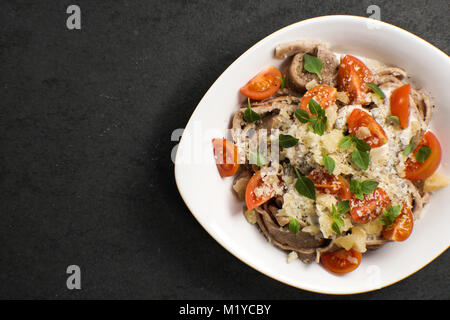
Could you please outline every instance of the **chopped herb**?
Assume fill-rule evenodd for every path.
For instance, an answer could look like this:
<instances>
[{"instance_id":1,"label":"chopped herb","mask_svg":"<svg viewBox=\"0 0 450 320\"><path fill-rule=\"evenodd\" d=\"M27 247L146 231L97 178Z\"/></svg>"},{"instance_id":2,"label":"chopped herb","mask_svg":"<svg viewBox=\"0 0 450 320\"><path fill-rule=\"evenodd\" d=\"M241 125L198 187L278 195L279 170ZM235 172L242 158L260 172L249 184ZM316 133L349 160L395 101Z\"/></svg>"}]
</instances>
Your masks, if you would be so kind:
<instances>
[{"instance_id":1,"label":"chopped herb","mask_svg":"<svg viewBox=\"0 0 450 320\"><path fill-rule=\"evenodd\" d=\"M294 168L298 178L295 184L295 187L299 194L300 194L310 199L315 200L316 200L316 190L314 184L308 177L300 175L296 168Z\"/></svg>"},{"instance_id":2,"label":"chopped herb","mask_svg":"<svg viewBox=\"0 0 450 320\"><path fill-rule=\"evenodd\" d=\"M363 170L367 170L369 166L370 158L370 156L368 152L366 151L362 151L356 148L355 148L352 153L352 160L355 164L357 166L361 169Z\"/></svg>"},{"instance_id":3,"label":"chopped herb","mask_svg":"<svg viewBox=\"0 0 450 320\"><path fill-rule=\"evenodd\" d=\"M289 230L292 234L296 234L298 233L300 229L300 225L298 221L295 219L291 217L290 219L289 226Z\"/></svg>"},{"instance_id":4,"label":"chopped herb","mask_svg":"<svg viewBox=\"0 0 450 320\"><path fill-rule=\"evenodd\" d=\"M349 211L350 209L350 201L348 200L343 201L339 202L337 206L337 210L339 214L343 214Z\"/></svg>"},{"instance_id":5,"label":"chopped herb","mask_svg":"<svg viewBox=\"0 0 450 320\"><path fill-rule=\"evenodd\" d=\"M335 163L334 159L326 155L323 155L323 162L325 167L330 175L333 174L335 167Z\"/></svg>"},{"instance_id":6,"label":"chopped herb","mask_svg":"<svg viewBox=\"0 0 450 320\"><path fill-rule=\"evenodd\" d=\"M403 152L403 155L406 156L407 156L412 153L415 147L414 140L415 137L412 137L410 140L410 141L408 145Z\"/></svg>"},{"instance_id":7,"label":"chopped herb","mask_svg":"<svg viewBox=\"0 0 450 320\"><path fill-rule=\"evenodd\" d=\"M261 116L257 113L251 109L250 97L249 99L248 97L248 106L246 110L244 112L244 120L249 123L251 123L261 119Z\"/></svg>"},{"instance_id":8,"label":"chopped herb","mask_svg":"<svg viewBox=\"0 0 450 320\"><path fill-rule=\"evenodd\" d=\"M385 95L381 89L376 85L371 83L367 83L367 86L376 94L381 98L384 99L385 97Z\"/></svg>"},{"instance_id":9,"label":"chopped herb","mask_svg":"<svg viewBox=\"0 0 450 320\"><path fill-rule=\"evenodd\" d=\"M390 120L395 123L399 125L400 125L400 121L399 117L390 115L386 117L388 118L386 119Z\"/></svg>"},{"instance_id":10,"label":"chopped herb","mask_svg":"<svg viewBox=\"0 0 450 320\"><path fill-rule=\"evenodd\" d=\"M282 77L281 80L281 84L280 89L284 89L285 87L286 78L284 77Z\"/></svg>"},{"instance_id":11,"label":"chopped herb","mask_svg":"<svg viewBox=\"0 0 450 320\"><path fill-rule=\"evenodd\" d=\"M400 214L400 206L398 205L394 206L392 206L388 209L390 210L383 210L383 213L382 218L380 221L381 224L387 226L391 226L394 221L396 217Z\"/></svg>"},{"instance_id":12,"label":"chopped herb","mask_svg":"<svg viewBox=\"0 0 450 320\"><path fill-rule=\"evenodd\" d=\"M424 145L422 146L421 146L417 152L416 156L416 160L421 163L424 163L428 158L431 154L431 148L428 146Z\"/></svg>"},{"instance_id":13,"label":"chopped herb","mask_svg":"<svg viewBox=\"0 0 450 320\"><path fill-rule=\"evenodd\" d=\"M318 76L321 81L322 79L322 78L320 74L322 70L323 66L323 65L322 61L318 58L314 56L308 54L304 54L304 69L310 73L314 73Z\"/></svg>"},{"instance_id":14,"label":"chopped herb","mask_svg":"<svg viewBox=\"0 0 450 320\"><path fill-rule=\"evenodd\" d=\"M332 226L333 232L334 230L337 234L341 234L341 230L340 229L345 226L345 224L343 218L342 219L341 215L334 205L333 203L332 205L332 218L333 222L331 228Z\"/></svg>"},{"instance_id":15,"label":"chopped herb","mask_svg":"<svg viewBox=\"0 0 450 320\"><path fill-rule=\"evenodd\" d=\"M357 179L353 179L350 184L350 192L352 192L357 199L362 200L364 199L364 194L370 194L374 192L377 187L378 187L379 183L373 180L366 180L362 182L361 181Z\"/></svg>"},{"instance_id":16,"label":"chopped herb","mask_svg":"<svg viewBox=\"0 0 450 320\"><path fill-rule=\"evenodd\" d=\"M321 136L324 134L325 130L325 126L327 121L327 117L325 115L325 109L321 108L320 104L313 99L310 99L308 103L309 110L312 115L314 115L309 118L310 125L309 127L312 131Z\"/></svg>"},{"instance_id":17,"label":"chopped herb","mask_svg":"<svg viewBox=\"0 0 450 320\"><path fill-rule=\"evenodd\" d=\"M289 148L295 146L298 142L300 140L290 135L279 134L279 145L284 148Z\"/></svg>"},{"instance_id":18,"label":"chopped herb","mask_svg":"<svg viewBox=\"0 0 450 320\"><path fill-rule=\"evenodd\" d=\"M261 154L257 151L249 151L249 162L250 164L254 164L258 166L263 166L267 164L267 162L263 155Z\"/></svg>"},{"instance_id":19,"label":"chopped herb","mask_svg":"<svg viewBox=\"0 0 450 320\"><path fill-rule=\"evenodd\" d=\"M310 118L308 112L302 109L296 109L294 113L296 118L301 122L304 123L310 122L309 121Z\"/></svg>"},{"instance_id":20,"label":"chopped herb","mask_svg":"<svg viewBox=\"0 0 450 320\"><path fill-rule=\"evenodd\" d=\"M340 140L339 144L339 148L346 149L351 146L352 142L351 136L345 136Z\"/></svg>"}]
</instances>

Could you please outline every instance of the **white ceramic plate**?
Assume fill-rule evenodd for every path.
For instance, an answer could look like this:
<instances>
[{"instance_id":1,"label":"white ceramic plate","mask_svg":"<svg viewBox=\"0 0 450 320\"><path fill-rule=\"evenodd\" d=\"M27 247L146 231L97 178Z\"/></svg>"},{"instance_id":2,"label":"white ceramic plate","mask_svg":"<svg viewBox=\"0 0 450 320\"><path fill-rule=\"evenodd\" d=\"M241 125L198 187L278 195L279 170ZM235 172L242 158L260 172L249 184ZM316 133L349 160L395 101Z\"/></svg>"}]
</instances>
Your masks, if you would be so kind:
<instances>
[{"instance_id":1,"label":"white ceramic plate","mask_svg":"<svg viewBox=\"0 0 450 320\"><path fill-rule=\"evenodd\" d=\"M380 249L364 254L361 265L354 272L341 276L332 275L315 263L307 265L297 261L287 264L285 252L268 243L257 227L248 223L242 213L243 203L237 200L231 189L232 178L221 179L214 163L211 139L225 136L233 115L245 99L238 90L254 75L269 65L281 66L282 61L273 58L275 45L290 41L304 39L319 40L330 43L332 49L338 52L363 56L404 68L417 86L428 89L434 97L437 106L432 121L432 129L437 135L443 147L443 157L440 171L450 176L449 160L450 156L450 108L446 106L450 99L450 57L427 42L400 28L375 20L353 16L325 16L302 21L281 29L257 43L236 60L216 81L201 100L187 124L177 151L175 171L176 182L181 195L191 212L208 233L226 249L242 261L266 275L287 284L310 291L333 294L347 294L371 291L394 283L419 270L448 248L450 241L450 188L443 188L433 195L431 201L424 209L422 218L416 223L412 234L407 241L400 243L389 243Z\"/></svg>"}]
</instances>

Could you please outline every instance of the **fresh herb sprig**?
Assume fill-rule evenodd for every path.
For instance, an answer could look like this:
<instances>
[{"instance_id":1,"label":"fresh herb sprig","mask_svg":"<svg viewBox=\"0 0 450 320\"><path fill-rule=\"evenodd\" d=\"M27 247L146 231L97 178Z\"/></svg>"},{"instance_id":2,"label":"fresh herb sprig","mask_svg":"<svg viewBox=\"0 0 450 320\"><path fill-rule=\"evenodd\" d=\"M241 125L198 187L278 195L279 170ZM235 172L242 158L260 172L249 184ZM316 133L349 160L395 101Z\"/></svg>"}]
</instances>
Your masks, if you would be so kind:
<instances>
[{"instance_id":1,"label":"fresh herb sprig","mask_svg":"<svg viewBox=\"0 0 450 320\"><path fill-rule=\"evenodd\" d=\"M342 215L350 210L350 202L351 201L347 200L338 203L337 208L332 203L332 218L333 222L331 228L332 226L333 231L340 235L341 233L341 228L343 228L345 224Z\"/></svg>"},{"instance_id":2,"label":"fresh herb sprig","mask_svg":"<svg viewBox=\"0 0 450 320\"><path fill-rule=\"evenodd\" d=\"M314 184L311 179L305 176L300 175L297 169L295 167L294 169L298 178L295 184L295 188L299 194L300 194L312 200L316 200L316 190Z\"/></svg>"},{"instance_id":3,"label":"fresh herb sprig","mask_svg":"<svg viewBox=\"0 0 450 320\"><path fill-rule=\"evenodd\" d=\"M416 137L412 137L410 140L410 141L407 147L404 149L403 154L405 156L409 156L409 154L411 154L415 148L414 138Z\"/></svg>"},{"instance_id":4,"label":"fresh herb sprig","mask_svg":"<svg viewBox=\"0 0 450 320\"><path fill-rule=\"evenodd\" d=\"M430 147L425 145L424 145L420 147L416 154L416 160L421 163L424 163L428 158L431 155L432 151Z\"/></svg>"},{"instance_id":5,"label":"fresh herb sprig","mask_svg":"<svg viewBox=\"0 0 450 320\"><path fill-rule=\"evenodd\" d=\"M332 175L334 171L335 167L335 163L334 159L326 155L323 155L323 162L325 167L330 175Z\"/></svg>"},{"instance_id":6,"label":"fresh herb sprig","mask_svg":"<svg viewBox=\"0 0 450 320\"><path fill-rule=\"evenodd\" d=\"M325 109L321 107L319 103L312 98L309 100L308 105L309 110L312 115L311 117L308 112L302 109L297 109L294 114L299 121L303 123L310 123L309 127L312 131L321 136L324 134L327 120L325 113Z\"/></svg>"},{"instance_id":7,"label":"fresh herb sprig","mask_svg":"<svg viewBox=\"0 0 450 320\"><path fill-rule=\"evenodd\" d=\"M396 206L392 206L387 210L383 210L382 218L380 221L381 224L387 226L391 226L394 221L396 217L400 214L400 209L401 209L399 205L394 205Z\"/></svg>"},{"instance_id":8,"label":"fresh herb sprig","mask_svg":"<svg viewBox=\"0 0 450 320\"><path fill-rule=\"evenodd\" d=\"M279 137L279 145L284 148L288 148L293 147L298 144L299 139L289 135L280 134Z\"/></svg>"},{"instance_id":9,"label":"fresh herb sprig","mask_svg":"<svg viewBox=\"0 0 450 320\"><path fill-rule=\"evenodd\" d=\"M339 144L339 148L345 149L349 147L353 144L354 148L352 155L352 160L360 169L364 170L368 170L370 160L370 156L369 152L371 148L369 144L353 135L344 136L340 141Z\"/></svg>"},{"instance_id":10,"label":"fresh herb sprig","mask_svg":"<svg viewBox=\"0 0 450 320\"><path fill-rule=\"evenodd\" d=\"M267 164L267 161L263 155L259 152L250 150L249 153L249 162L250 164L254 164L261 167Z\"/></svg>"},{"instance_id":11,"label":"fresh herb sprig","mask_svg":"<svg viewBox=\"0 0 450 320\"><path fill-rule=\"evenodd\" d=\"M398 116L388 115L386 118L391 121L399 125L400 125L400 120Z\"/></svg>"},{"instance_id":12,"label":"fresh herb sprig","mask_svg":"<svg viewBox=\"0 0 450 320\"><path fill-rule=\"evenodd\" d=\"M322 70L323 66L323 65L322 61L318 58L314 56L305 53L304 58L304 69L309 72L312 73L316 74L318 76L321 81L322 79L322 78L320 74Z\"/></svg>"},{"instance_id":13,"label":"fresh herb sprig","mask_svg":"<svg viewBox=\"0 0 450 320\"><path fill-rule=\"evenodd\" d=\"M382 99L386 98L385 97L385 95L383 91L376 85L372 83L366 83L367 86L377 95Z\"/></svg>"},{"instance_id":14,"label":"fresh herb sprig","mask_svg":"<svg viewBox=\"0 0 450 320\"><path fill-rule=\"evenodd\" d=\"M251 109L251 105L250 98L248 98L248 106L246 110L244 112L244 117L243 115L244 120L248 123L251 123L260 120L261 118L260 114L259 114Z\"/></svg>"},{"instance_id":15,"label":"fresh herb sprig","mask_svg":"<svg viewBox=\"0 0 450 320\"><path fill-rule=\"evenodd\" d=\"M299 220L293 219L295 218L290 217L289 227L289 231L293 234L297 234L298 233L300 229L300 225L298 221Z\"/></svg>"},{"instance_id":16,"label":"fresh herb sprig","mask_svg":"<svg viewBox=\"0 0 450 320\"><path fill-rule=\"evenodd\" d=\"M361 181L357 179L353 179L350 184L350 192L352 192L357 199L362 200L364 199L364 194L369 194L373 193L376 188L377 188L379 184L377 181L371 180L366 180L361 182Z\"/></svg>"}]
</instances>

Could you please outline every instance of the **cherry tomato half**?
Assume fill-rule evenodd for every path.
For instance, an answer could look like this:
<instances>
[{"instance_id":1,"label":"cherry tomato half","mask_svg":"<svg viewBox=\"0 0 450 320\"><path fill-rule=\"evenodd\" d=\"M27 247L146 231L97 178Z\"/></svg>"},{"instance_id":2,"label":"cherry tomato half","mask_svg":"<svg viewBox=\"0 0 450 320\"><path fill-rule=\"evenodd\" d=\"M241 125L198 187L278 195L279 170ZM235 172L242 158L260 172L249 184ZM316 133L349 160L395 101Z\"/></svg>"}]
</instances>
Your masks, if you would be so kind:
<instances>
[{"instance_id":1,"label":"cherry tomato half","mask_svg":"<svg viewBox=\"0 0 450 320\"><path fill-rule=\"evenodd\" d=\"M366 95L369 90L365 83L373 83L373 76L371 72L364 63L355 57L350 55L346 55L341 61L338 71L338 86L340 91L344 91L348 93L350 97L351 102L355 104L360 104L365 105L370 103L370 99Z\"/></svg>"},{"instance_id":2,"label":"cherry tomato half","mask_svg":"<svg viewBox=\"0 0 450 320\"><path fill-rule=\"evenodd\" d=\"M372 116L366 112L360 109L354 109L348 118L348 127L350 134L355 135L359 128L364 127L368 128L371 134L369 137L362 139L366 142L373 148L379 147L386 143L388 139L386 134L382 127L378 124Z\"/></svg>"},{"instance_id":3,"label":"cherry tomato half","mask_svg":"<svg viewBox=\"0 0 450 320\"><path fill-rule=\"evenodd\" d=\"M245 199L248 210L251 210L263 204L275 196L275 192L270 185L265 185L261 175L261 171L257 171L248 182L245 195ZM261 194L257 195L256 189L261 189Z\"/></svg>"},{"instance_id":4,"label":"cherry tomato half","mask_svg":"<svg viewBox=\"0 0 450 320\"><path fill-rule=\"evenodd\" d=\"M278 91L281 85L282 77L282 73L276 68L271 66L259 73L254 77L244 86L240 90L240 92L251 99L256 100L262 100L267 98L271 96Z\"/></svg>"},{"instance_id":5,"label":"cherry tomato half","mask_svg":"<svg viewBox=\"0 0 450 320\"><path fill-rule=\"evenodd\" d=\"M405 173L405 177L410 180L421 180L425 179L429 177L436 171L439 166L442 156L442 152L440 144L438 140L435 135L429 131L425 133L425 134L420 144L416 148L413 153L411 157L407 159L406 164ZM422 146L426 146L430 147L431 151L430 156L426 159L424 163L416 161L416 156L418 151Z\"/></svg>"},{"instance_id":6,"label":"cherry tomato half","mask_svg":"<svg viewBox=\"0 0 450 320\"><path fill-rule=\"evenodd\" d=\"M329 173L318 169L312 171L308 177L312 180L314 184L317 191L323 193L330 194L334 194L345 200L351 200L351 195L347 181L341 176L330 175Z\"/></svg>"},{"instance_id":7,"label":"cherry tomato half","mask_svg":"<svg viewBox=\"0 0 450 320\"><path fill-rule=\"evenodd\" d=\"M218 170L221 177L226 177L233 176L239 168L238 158L238 154L237 149L233 142L225 139L212 139L214 154L215 159Z\"/></svg>"},{"instance_id":8,"label":"cherry tomato half","mask_svg":"<svg viewBox=\"0 0 450 320\"><path fill-rule=\"evenodd\" d=\"M364 195L363 200L358 199L354 197L350 200L350 213L353 221L358 224L365 224L370 222L374 220L383 213L383 209L387 208L390 203L390 199L386 192L382 188L378 187L374 191L373 193Z\"/></svg>"},{"instance_id":9,"label":"cherry tomato half","mask_svg":"<svg viewBox=\"0 0 450 320\"><path fill-rule=\"evenodd\" d=\"M310 113L308 104L310 99L314 98L313 99L320 104L321 107L325 109L336 102L337 89L333 87L326 85L319 85L311 89L306 92L301 99L300 108L308 112L311 117L313 115Z\"/></svg>"},{"instance_id":10,"label":"cherry tomato half","mask_svg":"<svg viewBox=\"0 0 450 320\"><path fill-rule=\"evenodd\" d=\"M411 86L410 84L406 84L394 90L390 98L390 104L391 114L398 117L400 121L400 127L404 129L409 126L410 108L410 102L409 98Z\"/></svg>"},{"instance_id":11,"label":"cherry tomato half","mask_svg":"<svg viewBox=\"0 0 450 320\"><path fill-rule=\"evenodd\" d=\"M356 269L360 264L362 258L362 254L352 249L346 251L345 249L341 249L330 253L326 253L321 256L321 262L324 267L329 271L336 274L343 274L348 273Z\"/></svg>"},{"instance_id":12,"label":"cherry tomato half","mask_svg":"<svg viewBox=\"0 0 450 320\"><path fill-rule=\"evenodd\" d=\"M382 234L384 238L388 240L399 241L404 241L409 237L412 232L414 221L411 209L403 206L401 213L395 219L392 225L383 228Z\"/></svg>"}]
</instances>

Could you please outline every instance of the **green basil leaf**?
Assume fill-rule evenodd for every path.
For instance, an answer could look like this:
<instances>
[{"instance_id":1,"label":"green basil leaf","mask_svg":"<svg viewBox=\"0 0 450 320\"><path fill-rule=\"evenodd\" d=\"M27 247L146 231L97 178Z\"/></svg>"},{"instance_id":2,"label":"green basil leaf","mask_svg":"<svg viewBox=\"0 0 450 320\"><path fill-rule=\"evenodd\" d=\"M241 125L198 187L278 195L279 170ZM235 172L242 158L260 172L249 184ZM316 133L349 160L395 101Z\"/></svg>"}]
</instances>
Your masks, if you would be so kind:
<instances>
[{"instance_id":1,"label":"green basil leaf","mask_svg":"<svg viewBox=\"0 0 450 320\"><path fill-rule=\"evenodd\" d=\"M314 184L308 177L304 176L302 176L298 174L298 178L295 184L295 187L299 194L300 194L310 199L315 200L316 200L316 190Z\"/></svg>"},{"instance_id":2,"label":"green basil leaf","mask_svg":"<svg viewBox=\"0 0 450 320\"><path fill-rule=\"evenodd\" d=\"M323 159L324 165L330 175L333 174L335 167L335 163L334 159L326 155L323 155Z\"/></svg>"},{"instance_id":3,"label":"green basil leaf","mask_svg":"<svg viewBox=\"0 0 450 320\"><path fill-rule=\"evenodd\" d=\"M333 231L340 235L341 235L341 232L339 227L336 222L333 222L331 227Z\"/></svg>"},{"instance_id":4,"label":"green basil leaf","mask_svg":"<svg viewBox=\"0 0 450 320\"><path fill-rule=\"evenodd\" d=\"M310 73L314 73L318 76L321 81L322 79L322 78L320 74L322 70L323 66L323 65L322 61L318 58L314 56L308 54L304 54L304 69Z\"/></svg>"},{"instance_id":5,"label":"green basil leaf","mask_svg":"<svg viewBox=\"0 0 450 320\"><path fill-rule=\"evenodd\" d=\"M414 137L412 137L408 145L403 152L403 155L406 156L407 156L412 153L415 148L414 139Z\"/></svg>"},{"instance_id":6,"label":"green basil leaf","mask_svg":"<svg viewBox=\"0 0 450 320\"><path fill-rule=\"evenodd\" d=\"M352 160L355 164L357 166L361 169L363 170L367 170L369 166L370 158L370 156L368 152L360 151L359 149L355 148L352 153Z\"/></svg>"},{"instance_id":7,"label":"green basil leaf","mask_svg":"<svg viewBox=\"0 0 450 320\"><path fill-rule=\"evenodd\" d=\"M395 123L399 125L400 125L400 121L399 117L390 115L386 117L388 118L386 119L390 120Z\"/></svg>"},{"instance_id":8,"label":"green basil leaf","mask_svg":"<svg viewBox=\"0 0 450 320\"><path fill-rule=\"evenodd\" d=\"M385 97L385 95L383 91L376 85L371 83L367 83L367 86L376 94L381 98L384 99Z\"/></svg>"},{"instance_id":9,"label":"green basil leaf","mask_svg":"<svg viewBox=\"0 0 450 320\"><path fill-rule=\"evenodd\" d=\"M319 103L317 102L312 98L311 98L308 103L309 110L311 114L319 116L320 113L322 108L321 107Z\"/></svg>"},{"instance_id":10,"label":"green basil leaf","mask_svg":"<svg viewBox=\"0 0 450 320\"><path fill-rule=\"evenodd\" d=\"M289 226L289 230L292 234L296 234L298 233L300 229L300 225L298 221L296 219L292 218L290 218Z\"/></svg>"},{"instance_id":11,"label":"green basil leaf","mask_svg":"<svg viewBox=\"0 0 450 320\"><path fill-rule=\"evenodd\" d=\"M263 166L267 164L267 161L262 154L261 154L257 151L249 151L249 162L250 164L254 164L258 166Z\"/></svg>"},{"instance_id":12,"label":"green basil leaf","mask_svg":"<svg viewBox=\"0 0 450 320\"><path fill-rule=\"evenodd\" d=\"M371 148L369 144L364 141L360 139L355 136L351 136L352 141L356 149L357 149L362 152L366 152L370 150Z\"/></svg>"},{"instance_id":13,"label":"green basil leaf","mask_svg":"<svg viewBox=\"0 0 450 320\"><path fill-rule=\"evenodd\" d=\"M421 146L417 152L416 156L416 160L421 163L424 163L428 158L431 154L431 148L428 146L424 145L422 146Z\"/></svg>"},{"instance_id":14,"label":"green basil leaf","mask_svg":"<svg viewBox=\"0 0 450 320\"><path fill-rule=\"evenodd\" d=\"M346 149L351 146L352 142L351 136L345 136L340 140L339 144L339 148Z\"/></svg>"},{"instance_id":15,"label":"green basil leaf","mask_svg":"<svg viewBox=\"0 0 450 320\"><path fill-rule=\"evenodd\" d=\"M312 130L314 132L320 136L321 136L324 134L325 130L325 126L326 118L324 122L323 119L322 120L318 120L312 123L311 123L310 127Z\"/></svg>"},{"instance_id":16,"label":"green basil leaf","mask_svg":"<svg viewBox=\"0 0 450 320\"><path fill-rule=\"evenodd\" d=\"M397 206L392 206L388 209L390 210L383 210L383 215L381 220L380 221L381 224L387 226L391 226L394 221L396 217L400 214L401 209L399 205L395 205Z\"/></svg>"},{"instance_id":17,"label":"green basil leaf","mask_svg":"<svg viewBox=\"0 0 450 320\"><path fill-rule=\"evenodd\" d=\"M284 77L282 77L281 80L281 84L280 89L284 89L285 87L286 78Z\"/></svg>"},{"instance_id":18,"label":"green basil leaf","mask_svg":"<svg viewBox=\"0 0 450 320\"><path fill-rule=\"evenodd\" d=\"M343 214L349 211L350 209L350 201L348 200L343 201L339 202L337 207L337 211L339 214Z\"/></svg>"},{"instance_id":19,"label":"green basil leaf","mask_svg":"<svg viewBox=\"0 0 450 320\"><path fill-rule=\"evenodd\" d=\"M279 145L284 148L289 148L295 146L298 142L300 140L290 135L279 134Z\"/></svg>"},{"instance_id":20,"label":"green basil leaf","mask_svg":"<svg viewBox=\"0 0 450 320\"><path fill-rule=\"evenodd\" d=\"M296 109L294 113L296 118L302 123L307 123L310 119L308 112L302 109Z\"/></svg>"},{"instance_id":21,"label":"green basil leaf","mask_svg":"<svg viewBox=\"0 0 450 320\"><path fill-rule=\"evenodd\" d=\"M354 196L360 200L362 200L364 199L362 189L362 184L359 180L355 179L353 180L351 180L350 187L350 192L354 194Z\"/></svg>"},{"instance_id":22,"label":"green basil leaf","mask_svg":"<svg viewBox=\"0 0 450 320\"><path fill-rule=\"evenodd\" d=\"M370 180L366 180L361 183L361 191L365 194L371 194L377 188L379 184L377 181Z\"/></svg>"},{"instance_id":23,"label":"green basil leaf","mask_svg":"<svg viewBox=\"0 0 450 320\"><path fill-rule=\"evenodd\" d=\"M244 119L247 123L251 123L257 121L261 119L261 116L257 113L251 109L250 97L249 99L248 97L248 106L246 110L244 112Z\"/></svg>"}]
</instances>

